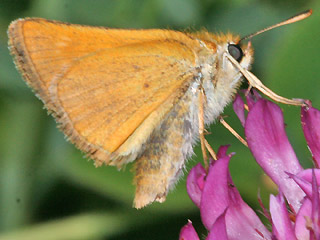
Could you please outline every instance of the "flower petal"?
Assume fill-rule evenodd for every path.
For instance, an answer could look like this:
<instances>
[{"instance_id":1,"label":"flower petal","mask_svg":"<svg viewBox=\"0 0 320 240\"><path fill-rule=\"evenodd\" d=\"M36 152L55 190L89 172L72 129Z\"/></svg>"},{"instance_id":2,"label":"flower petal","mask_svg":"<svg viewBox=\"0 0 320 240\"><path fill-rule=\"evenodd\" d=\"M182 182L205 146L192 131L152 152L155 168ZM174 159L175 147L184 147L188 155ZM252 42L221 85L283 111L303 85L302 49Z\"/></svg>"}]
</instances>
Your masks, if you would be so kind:
<instances>
[{"instance_id":1,"label":"flower petal","mask_svg":"<svg viewBox=\"0 0 320 240\"><path fill-rule=\"evenodd\" d=\"M206 228L210 230L216 220L225 210L228 206L229 202L228 189L228 178L229 176L228 165L231 155L229 155L224 157L217 160L214 165L210 165L208 173L204 187L202 193L201 199L200 210L202 221Z\"/></svg>"},{"instance_id":2,"label":"flower petal","mask_svg":"<svg viewBox=\"0 0 320 240\"><path fill-rule=\"evenodd\" d=\"M200 209L202 220L207 229L210 230L221 215L227 208L226 217L226 224L228 239L271 239L271 233L267 230L253 210L243 201L238 191L233 184L228 168L228 165L231 155L229 155L217 160L213 166L210 166L202 194Z\"/></svg>"},{"instance_id":3,"label":"flower petal","mask_svg":"<svg viewBox=\"0 0 320 240\"><path fill-rule=\"evenodd\" d=\"M217 153L217 157L218 159L223 157L227 156L227 151L230 146L231 145L222 145L224 146L220 146Z\"/></svg>"},{"instance_id":4,"label":"flower petal","mask_svg":"<svg viewBox=\"0 0 320 240\"><path fill-rule=\"evenodd\" d=\"M318 185L320 185L320 169L307 169L303 170L304 171L298 173L297 176L307 181L311 184L312 184L313 178L313 174L314 174L317 180Z\"/></svg>"},{"instance_id":5,"label":"flower petal","mask_svg":"<svg viewBox=\"0 0 320 240\"><path fill-rule=\"evenodd\" d=\"M227 237L226 223L225 219L226 211L224 211L217 219L213 225L207 238L205 239L208 240L229 240L228 235Z\"/></svg>"},{"instance_id":6,"label":"flower petal","mask_svg":"<svg viewBox=\"0 0 320 240\"><path fill-rule=\"evenodd\" d=\"M246 99L249 109L251 110L252 108L259 99L261 99L261 95L254 89L253 89L249 92L250 93L246 95Z\"/></svg>"},{"instance_id":7,"label":"flower petal","mask_svg":"<svg viewBox=\"0 0 320 240\"><path fill-rule=\"evenodd\" d=\"M303 203L296 216L295 227L295 234L298 240L310 239L310 232L307 226L310 225L311 221L312 203L310 199L306 197L303 201Z\"/></svg>"},{"instance_id":8,"label":"flower petal","mask_svg":"<svg viewBox=\"0 0 320 240\"><path fill-rule=\"evenodd\" d=\"M251 240L262 239L264 240L271 239L271 233L268 231L254 211L243 201L237 189L234 186L229 192L231 200L227 211L226 218L226 224L228 236L228 240L237 240L242 239Z\"/></svg>"},{"instance_id":9,"label":"flower petal","mask_svg":"<svg viewBox=\"0 0 320 240\"><path fill-rule=\"evenodd\" d=\"M263 169L279 187L281 192L283 193L291 206L297 211L301 205L300 201L305 197L303 192L293 180L289 178L286 172L295 174L303 170L289 142L285 132L282 111L277 105L269 101L262 99L260 99L252 108L247 117L245 128L245 133L250 150L258 163Z\"/></svg>"},{"instance_id":10,"label":"flower petal","mask_svg":"<svg viewBox=\"0 0 320 240\"><path fill-rule=\"evenodd\" d=\"M244 102L239 94L237 94L235 99L233 103L233 107L234 111L238 117L243 127L245 123L244 103Z\"/></svg>"},{"instance_id":11,"label":"flower petal","mask_svg":"<svg viewBox=\"0 0 320 240\"><path fill-rule=\"evenodd\" d=\"M315 177L317 185L320 185L320 169L307 169L295 175L293 174L288 174L300 187L311 200L313 196L313 188L312 190L313 185L312 184L313 180L313 176ZM320 190L318 187L318 191Z\"/></svg>"},{"instance_id":12,"label":"flower petal","mask_svg":"<svg viewBox=\"0 0 320 240\"><path fill-rule=\"evenodd\" d=\"M206 172L202 165L199 163L191 169L188 175L187 179L187 183L186 185L188 194L191 199L195 204L196 206L200 207L200 202L206 174Z\"/></svg>"},{"instance_id":13,"label":"flower petal","mask_svg":"<svg viewBox=\"0 0 320 240\"><path fill-rule=\"evenodd\" d=\"M306 108L308 107L305 107L301 109L301 119L303 131L308 145L314 159L318 167L320 166L320 112L319 110L312 107Z\"/></svg>"},{"instance_id":14,"label":"flower petal","mask_svg":"<svg viewBox=\"0 0 320 240\"><path fill-rule=\"evenodd\" d=\"M320 208L319 193L319 189L316 177L314 171L311 172L313 173L312 176L313 176L312 181L312 194L313 192L312 201L312 217L313 229L314 239L320 240Z\"/></svg>"},{"instance_id":15,"label":"flower petal","mask_svg":"<svg viewBox=\"0 0 320 240\"><path fill-rule=\"evenodd\" d=\"M276 198L274 195L270 195L270 211L273 224L273 232L277 239L296 240L296 239L292 223L291 222L287 211L286 204L282 195L280 193Z\"/></svg>"},{"instance_id":16,"label":"flower petal","mask_svg":"<svg viewBox=\"0 0 320 240\"><path fill-rule=\"evenodd\" d=\"M179 237L179 240L199 240L198 234L196 232L193 226L191 221L189 220L187 224L181 229Z\"/></svg>"},{"instance_id":17,"label":"flower petal","mask_svg":"<svg viewBox=\"0 0 320 240\"><path fill-rule=\"evenodd\" d=\"M290 174L288 172L288 174L299 186L311 200L312 196L312 187L311 183L310 183L306 180L298 176L300 175L296 174L298 175Z\"/></svg>"}]
</instances>

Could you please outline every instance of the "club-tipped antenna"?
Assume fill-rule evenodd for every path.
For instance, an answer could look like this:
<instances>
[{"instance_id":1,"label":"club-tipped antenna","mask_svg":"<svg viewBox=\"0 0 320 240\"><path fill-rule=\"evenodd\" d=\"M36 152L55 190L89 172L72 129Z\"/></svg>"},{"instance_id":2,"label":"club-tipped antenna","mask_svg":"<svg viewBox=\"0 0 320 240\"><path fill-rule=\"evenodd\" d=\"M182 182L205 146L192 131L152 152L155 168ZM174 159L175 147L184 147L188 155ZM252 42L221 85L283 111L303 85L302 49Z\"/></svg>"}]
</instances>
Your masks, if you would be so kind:
<instances>
[{"instance_id":1,"label":"club-tipped antenna","mask_svg":"<svg viewBox=\"0 0 320 240\"><path fill-rule=\"evenodd\" d=\"M299 21L300 21L308 17L312 14L312 10L310 9L305 11L304 11L294 16L293 16L286 20L271 26L265 28L254 33L248 35L241 38L239 42L244 41L242 40L250 39L253 37L262 33L278 27L289 24Z\"/></svg>"}]
</instances>

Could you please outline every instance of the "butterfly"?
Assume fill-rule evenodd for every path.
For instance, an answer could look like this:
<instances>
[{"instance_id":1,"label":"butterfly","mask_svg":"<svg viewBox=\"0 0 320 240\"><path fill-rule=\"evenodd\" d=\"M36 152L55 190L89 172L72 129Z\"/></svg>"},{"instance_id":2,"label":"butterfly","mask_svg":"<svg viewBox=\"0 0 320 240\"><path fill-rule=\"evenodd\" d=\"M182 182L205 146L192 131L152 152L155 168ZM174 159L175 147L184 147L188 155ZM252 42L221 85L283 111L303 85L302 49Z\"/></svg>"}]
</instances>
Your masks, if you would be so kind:
<instances>
[{"instance_id":1,"label":"butterfly","mask_svg":"<svg viewBox=\"0 0 320 240\"><path fill-rule=\"evenodd\" d=\"M231 102L241 83L244 75L249 81L251 87L255 87L276 100L297 105L297 101L282 98L267 88L249 70L253 60L253 50L250 42L246 43L239 36L231 34L213 34L205 30L193 33L159 29L139 30L112 29L71 24L37 18L18 19L11 23L8 30L9 40L9 47L15 63L23 78L43 102L48 111L54 116L60 128L72 143L94 161L96 166L109 165L119 168L128 163L135 161L134 169L136 190L134 204L137 209L156 201L163 202L182 174L186 160L193 155L193 147L199 138L204 147L204 126L210 124L222 113L225 106ZM294 17L295 22L311 15L311 10ZM293 22L290 18L285 24ZM262 31L276 27L275 25Z\"/></svg>"}]
</instances>

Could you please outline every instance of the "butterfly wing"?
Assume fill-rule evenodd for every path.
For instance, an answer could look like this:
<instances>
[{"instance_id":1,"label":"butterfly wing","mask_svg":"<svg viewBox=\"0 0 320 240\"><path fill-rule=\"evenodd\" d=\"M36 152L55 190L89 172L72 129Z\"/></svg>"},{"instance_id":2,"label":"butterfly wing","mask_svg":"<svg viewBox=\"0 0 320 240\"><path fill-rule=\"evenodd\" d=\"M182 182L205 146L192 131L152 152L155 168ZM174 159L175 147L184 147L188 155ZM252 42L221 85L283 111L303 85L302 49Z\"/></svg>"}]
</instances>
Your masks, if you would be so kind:
<instances>
[{"instance_id":1,"label":"butterfly wing","mask_svg":"<svg viewBox=\"0 0 320 240\"><path fill-rule=\"evenodd\" d=\"M98 165L103 162L118 165L122 165L109 160L115 160L120 156L133 155L130 160L134 160L140 151L142 144L146 142L155 127L185 92L194 75L196 64L196 52L200 47L198 41L194 40L183 33L166 30L119 30L66 24L39 19L26 19L13 22L9 28L9 44L16 63L24 78L46 105L47 109L52 112L64 132L77 147L96 160Z\"/></svg>"}]
</instances>

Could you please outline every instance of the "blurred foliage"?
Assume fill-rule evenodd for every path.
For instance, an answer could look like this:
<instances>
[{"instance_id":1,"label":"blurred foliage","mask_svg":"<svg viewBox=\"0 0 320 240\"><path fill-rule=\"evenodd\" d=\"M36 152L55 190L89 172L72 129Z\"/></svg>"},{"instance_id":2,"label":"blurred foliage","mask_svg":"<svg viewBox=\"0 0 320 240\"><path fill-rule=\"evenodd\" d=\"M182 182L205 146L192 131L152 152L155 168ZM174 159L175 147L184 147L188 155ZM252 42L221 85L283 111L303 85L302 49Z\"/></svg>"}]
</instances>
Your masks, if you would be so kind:
<instances>
[{"instance_id":1,"label":"blurred foliage","mask_svg":"<svg viewBox=\"0 0 320 240\"><path fill-rule=\"evenodd\" d=\"M243 35L250 33L277 22L308 8L313 8L314 12L312 17L302 22L271 31L255 38L252 43L256 51L253 72L272 89L281 95L288 97L310 98L315 107L320 107L320 75L317 71L320 65L319 31L320 15L319 1L233 0L229 1L215 0L107 0L103 1L75 0L0 0L0 175L0 239L167 239L177 239L181 227L190 219L202 234L206 234L201 225L198 211L186 194L185 177L180 181L175 190L170 193L165 203L155 203L141 210L132 209L133 191L131 166L119 172L114 167L103 167L96 169L91 161L87 161L80 152L64 140L63 134L58 131L52 117L48 116L41 103L26 86L17 72L7 49L6 28L13 19L26 17L41 17L81 24L125 28L141 28L200 29L204 27L211 31L224 32L229 31ZM216 148L223 144L233 144L229 150L237 153L231 160L231 173L235 183L243 197L254 209L258 209L257 202L257 193L259 188L264 202L268 206L268 196L272 191L264 176L247 149L231 136L227 130L218 124L211 126L212 135L208 136L208 141ZM310 156L300 127L299 108L280 105L284 110L289 138L304 166L310 166ZM231 116L226 120L242 134L242 127L229 106L224 114ZM202 159L194 157L188 164L187 170ZM201 156L198 146L195 153Z\"/></svg>"}]
</instances>

